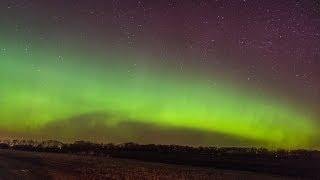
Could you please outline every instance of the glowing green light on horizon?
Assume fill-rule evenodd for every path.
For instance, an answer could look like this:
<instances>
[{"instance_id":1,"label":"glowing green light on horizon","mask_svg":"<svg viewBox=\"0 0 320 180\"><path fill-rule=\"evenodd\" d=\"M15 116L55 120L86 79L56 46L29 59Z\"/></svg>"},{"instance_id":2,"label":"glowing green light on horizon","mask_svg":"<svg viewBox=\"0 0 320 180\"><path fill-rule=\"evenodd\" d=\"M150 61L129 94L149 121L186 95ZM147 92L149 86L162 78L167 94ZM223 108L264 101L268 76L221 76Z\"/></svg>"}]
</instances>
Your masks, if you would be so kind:
<instances>
[{"instance_id":1,"label":"glowing green light on horizon","mask_svg":"<svg viewBox=\"0 0 320 180\"><path fill-rule=\"evenodd\" d=\"M164 126L192 128L205 131L218 132L261 141L261 145L270 144L280 147L303 147L308 146L309 141L317 137L317 126L314 121L314 117L306 112L298 111L295 106L279 102L270 97L261 97L237 88L233 89L221 80L215 85L207 81L191 72L180 74L160 67L157 69L145 67L141 60L133 57L131 61L139 64L132 66L136 63L122 63L122 59L128 57L105 55L94 57L83 54L76 56L72 54L63 54L63 60L59 59L59 54L39 48L30 55L17 50L13 47L8 49L5 55L0 55L0 81L1 85L0 92L0 128L12 131L36 130L53 121L58 121L81 114L96 112L105 112L112 115L115 121L128 120L146 122ZM91 59L95 63L90 63ZM105 63L96 63L100 61Z\"/></svg>"}]
</instances>

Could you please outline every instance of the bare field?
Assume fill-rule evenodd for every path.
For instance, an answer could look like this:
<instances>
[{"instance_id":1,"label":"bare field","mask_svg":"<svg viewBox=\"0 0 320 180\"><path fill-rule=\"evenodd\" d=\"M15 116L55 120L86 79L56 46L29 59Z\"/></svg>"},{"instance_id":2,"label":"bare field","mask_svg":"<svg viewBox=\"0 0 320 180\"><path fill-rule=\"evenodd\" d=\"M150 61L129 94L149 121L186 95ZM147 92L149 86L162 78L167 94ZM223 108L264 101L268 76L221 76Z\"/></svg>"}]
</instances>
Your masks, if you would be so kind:
<instances>
[{"instance_id":1,"label":"bare field","mask_svg":"<svg viewBox=\"0 0 320 180\"><path fill-rule=\"evenodd\" d=\"M266 179L293 179L293 178L270 175L251 172L225 170L210 168L194 167L156 163L145 162L133 160L100 157L72 155L68 154L41 153L16 151L10 150L0 150L0 179L4 180L9 179L71 179L69 180L78 179L145 179L242 179L257 179L261 180Z\"/></svg>"}]
</instances>

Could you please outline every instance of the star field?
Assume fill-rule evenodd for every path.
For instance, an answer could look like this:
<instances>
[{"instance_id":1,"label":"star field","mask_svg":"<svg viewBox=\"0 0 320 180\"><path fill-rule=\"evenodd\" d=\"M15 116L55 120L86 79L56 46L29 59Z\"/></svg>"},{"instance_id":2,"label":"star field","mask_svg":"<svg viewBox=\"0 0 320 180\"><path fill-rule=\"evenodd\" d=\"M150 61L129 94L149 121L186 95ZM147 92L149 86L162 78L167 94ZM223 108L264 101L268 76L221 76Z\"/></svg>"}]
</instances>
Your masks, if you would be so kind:
<instances>
[{"instance_id":1,"label":"star field","mask_svg":"<svg viewBox=\"0 0 320 180\"><path fill-rule=\"evenodd\" d=\"M5 0L0 3L0 136L28 137L33 138L52 138L71 141L79 138L100 141L151 143L202 145L265 146L271 148L320 148L319 131L320 125L320 2L313 0L295 1L277 0L233 0L229 1L215 0L178 1L170 0L159 1L139 0L113 0L109 1L61 0L48 1L32 0ZM148 129L148 134L141 135L142 129ZM225 141L220 136L227 136L229 140ZM71 124L75 126L61 128Z\"/></svg>"}]
</instances>

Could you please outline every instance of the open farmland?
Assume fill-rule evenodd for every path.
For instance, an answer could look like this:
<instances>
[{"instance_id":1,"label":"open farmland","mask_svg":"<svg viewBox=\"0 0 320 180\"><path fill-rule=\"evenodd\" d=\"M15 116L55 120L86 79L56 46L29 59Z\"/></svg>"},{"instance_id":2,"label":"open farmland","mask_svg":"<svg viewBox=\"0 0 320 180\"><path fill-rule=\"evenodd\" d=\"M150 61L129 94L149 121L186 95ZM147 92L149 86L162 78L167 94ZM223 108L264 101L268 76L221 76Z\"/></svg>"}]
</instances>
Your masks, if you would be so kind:
<instances>
[{"instance_id":1,"label":"open farmland","mask_svg":"<svg viewBox=\"0 0 320 180\"><path fill-rule=\"evenodd\" d=\"M291 179L293 178L241 171L233 171L210 168L194 167L145 162L140 161L114 158L100 157L72 155L68 154L41 153L4 150L0 150L0 179L82 179L262 179Z\"/></svg>"}]
</instances>

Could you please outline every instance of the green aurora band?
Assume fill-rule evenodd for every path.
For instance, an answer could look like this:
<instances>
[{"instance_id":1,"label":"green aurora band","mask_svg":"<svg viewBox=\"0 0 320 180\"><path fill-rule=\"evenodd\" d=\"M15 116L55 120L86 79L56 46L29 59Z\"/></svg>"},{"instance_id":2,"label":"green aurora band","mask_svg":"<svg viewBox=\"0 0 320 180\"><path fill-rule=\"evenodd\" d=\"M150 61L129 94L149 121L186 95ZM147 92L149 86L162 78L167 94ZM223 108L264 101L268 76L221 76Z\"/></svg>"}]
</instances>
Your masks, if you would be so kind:
<instances>
[{"instance_id":1,"label":"green aurora band","mask_svg":"<svg viewBox=\"0 0 320 180\"><path fill-rule=\"evenodd\" d=\"M12 45L3 50L0 56L0 129L11 132L22 132L35 131L54 121L58 121L81 114L96 112L105 112L112 115L112 122L116 123L125 120L150 123L161 126L187 128L203 131L216 132L259 141L264 146L291 148L304 148L309 147L311 141L319 135L317 131L318 127L313 114L295 105L281 101L270 95L263 96L255 95L254 91L249 91L226 82L221 78L214 79L218 82L215 86L203 78L203 74L192 71L188 71L181 73L176 72L164 67L152 65L147 65L148 57L131 56L114 53L85 53L73 53L73 51L61 53L45 47L33 47L30 52L24 51L23 47ZM106 119L105 123L111 122Z\"/></svg>"}]
</instances>

